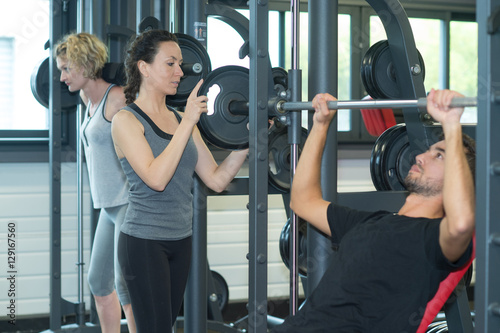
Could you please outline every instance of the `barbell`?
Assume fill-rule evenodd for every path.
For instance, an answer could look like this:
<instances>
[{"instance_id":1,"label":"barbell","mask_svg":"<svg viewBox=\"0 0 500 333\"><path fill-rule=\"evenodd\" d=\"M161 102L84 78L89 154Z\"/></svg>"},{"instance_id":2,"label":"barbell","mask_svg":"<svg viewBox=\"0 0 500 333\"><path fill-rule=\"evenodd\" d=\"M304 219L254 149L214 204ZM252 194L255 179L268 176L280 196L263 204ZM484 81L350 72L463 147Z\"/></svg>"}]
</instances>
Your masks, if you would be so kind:
<instances>
[{"instance_id":1,"label":"barbell","mask_svg":"<svg viewBox=\"0 0 500 333\"><path fill-rule=\"evenodd\" d=\"M206 114L202 115L198 124L201 131L207 141L214 145L223 149L240 149L248 147L248 130L247 125L249 121L249 68L238 66L223 66L209 73L199 91L199 95L208 95L209 103L215 107ZM417 108L425 110L427 106L426 98L405 100L387 99L336 101L328 102L328 108L333 109L392 109ZM276 70L277 75L274 79L276 95L268 100L268 118L281 117L290 111L313 110L312 102L291 102L281 97L283 91L281 79L284 75L278 75L280 71ZM452 100L451 107L477 107L477 97L457 97ZM218 92L213 97L210 89L216 85Z\"/></svg>"},{"instance_id":2,"label":"barbell","mask_svg":"<svg viewBox=\"0 0 500 333\"><path fill-rule=\"evenodd\" d=\"M331 101L327 103L329 109L378 109L387 108L392 109L416 107L420 109L427 109L427 98L418 98L420 99L402 100L360 100L338 101ZM311 102L287 102L281 99L276 106L278 111L314 110ZM477 107L477 98L473 97L457 97L452 99L450 107Z\"/></svg>"}]
</instances>

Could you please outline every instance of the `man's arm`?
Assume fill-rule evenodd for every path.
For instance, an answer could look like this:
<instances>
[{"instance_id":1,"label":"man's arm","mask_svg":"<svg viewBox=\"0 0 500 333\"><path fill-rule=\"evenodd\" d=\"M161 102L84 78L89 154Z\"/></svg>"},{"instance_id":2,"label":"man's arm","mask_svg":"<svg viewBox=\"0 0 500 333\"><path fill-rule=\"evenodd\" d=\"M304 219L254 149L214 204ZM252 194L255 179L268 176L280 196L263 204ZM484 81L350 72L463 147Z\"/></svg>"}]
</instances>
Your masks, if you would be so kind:
<instances>
[{"instance_id":1,"label":"man's arm","mask_svg":"<svg viewBox=\"0 0 500 333\"><path fill-rule=\"evenodd\" d=\"M334 97L328 94L318 94L313 100L313 105L315 112L313 119L313 125L303 148L292 183L290 207L296 214L313 225L321 231L328 235L332 235L327 220L327 209L329 202L324 200L322 196L320 175L321 177L321 173L320 169L323 151L325 146L328 129L333 118L336 112L328 109L327 102L336 100Z\"/></svg>"},{"instance_id":2,"label":"man's arm","mask_svg":"<svg viewBox=\"0 0 500 333\"><path fill-rule=\"evenodd\" d=\"M430 115L437 121L441 123L445 137L445 173L443 189L443 202L445 214L440 226L440 246L446 258L452 262L458 260L463 254L467 248L474 232L475 222L475 199L473 178L467 160L462 140L462 130L460 122L460 118L463 112L463 108L448 108L452 98L463 96L457 92L446 90L436 91L432 90L428 97L427 108Z\"/></svg>"}]
</instances>

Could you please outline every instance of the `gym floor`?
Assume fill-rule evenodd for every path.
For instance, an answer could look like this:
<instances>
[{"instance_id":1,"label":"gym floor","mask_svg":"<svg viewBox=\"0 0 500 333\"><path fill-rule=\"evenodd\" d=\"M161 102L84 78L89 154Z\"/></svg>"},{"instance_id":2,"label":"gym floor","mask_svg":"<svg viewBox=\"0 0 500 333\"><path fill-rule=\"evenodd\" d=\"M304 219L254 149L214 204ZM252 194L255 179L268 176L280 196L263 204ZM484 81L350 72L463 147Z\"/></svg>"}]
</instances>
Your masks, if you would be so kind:
<instances>
[{"instance_id":1,"label":"gym floor","mask_svg":"<svg viewBox=\"0 0 500 333\"><path fill-rule=\"evenodd\" d=\"M17 320L16 325L12 325L5 321L0 322L0 332L5 333L9 332L24 333L30 333L41 332L49 329L49 317L26 318ZM224 323L235 323L239 320L245 317L248 313L245 302L233 302L228 304L226 308L222 312ZM288 299L276 299L272 300L269 300L269 315L284 319L289 313L289 303ZM63 326L72 324L76 321L74 316L67 316L62 323ZM183 328L177 329L177 333L183 333ZM127 332L126 328L122 326L122 332Z\"/></svg>"}]
</instances>

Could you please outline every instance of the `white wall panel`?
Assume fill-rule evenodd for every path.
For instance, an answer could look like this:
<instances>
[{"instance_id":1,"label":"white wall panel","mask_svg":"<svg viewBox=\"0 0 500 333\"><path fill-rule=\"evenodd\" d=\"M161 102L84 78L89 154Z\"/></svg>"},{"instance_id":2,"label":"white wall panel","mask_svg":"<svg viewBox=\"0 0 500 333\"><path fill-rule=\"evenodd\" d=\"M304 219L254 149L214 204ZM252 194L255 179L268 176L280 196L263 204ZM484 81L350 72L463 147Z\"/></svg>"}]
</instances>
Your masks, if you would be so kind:
<instances>
[{"instance_id":1,"label":"white wall panel","mask_svg":"<svg viewBox=\"0 0 500 333\"><path fill-rule=\"evenodd\" d=\"M16 313L18 317L44 315L49 314L49 269L50 232L49 225L49 168L47 163L2 163L0 169L0 268L0 307L6 305L9 300L7 296L8 285L6 243L8 222L16 222L16 268L18 272L16 282ZM222 195L208 197L208 256L211 269L220 273L229 285L230 302L245 301L248 297L248 262L246 258L248 251L248 196L230 196ZM61 168L62 182L62 215L61 219L62 241L62 296L69 301L76 302L78 289L77 263L77 219L76 169L74 163L64 163ZM278 244L281 231L286 219L282 195L270 195L268 199L268 249L269 253L268 270L268 295L270 299L288 297L289 291L289 272L281 260ZM339 161L339 192L373 191L369 174L368 162L361 160ZM85 280L90 252L90 226L88 210L90 203L88 187L85 182L83 206L87 209L84 218L84 242ZM88 309L90 303L88 286L85 285L85 300ZM0 318L5 318L5 314L0 312Z\"/></svg>"}]
</instances>

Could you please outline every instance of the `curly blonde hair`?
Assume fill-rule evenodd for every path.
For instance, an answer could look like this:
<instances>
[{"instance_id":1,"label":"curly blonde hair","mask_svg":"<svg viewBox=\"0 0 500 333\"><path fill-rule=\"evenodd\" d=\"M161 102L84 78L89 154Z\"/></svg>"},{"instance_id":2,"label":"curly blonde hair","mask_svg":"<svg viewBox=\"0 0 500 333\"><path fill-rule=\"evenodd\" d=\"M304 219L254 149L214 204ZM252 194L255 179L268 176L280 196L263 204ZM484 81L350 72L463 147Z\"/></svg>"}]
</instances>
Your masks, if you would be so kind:
<instances>
[{"instance_id":1,"label":"curly blonde hair","mask_svg":"<svg viewBox=\"0 0 500 333\"><path fill-rule=\"evenodd\" d=\"M103 68L108 59L108 50L105 44L96 36L88 33L83 32L81 33L75 33L66 35L56 46L54 52L56 57L64 58L68 60L70 64L75 65L84 69L83 76L94 80L100 78L101 78Z\"/></svg>"}]
</instances>

